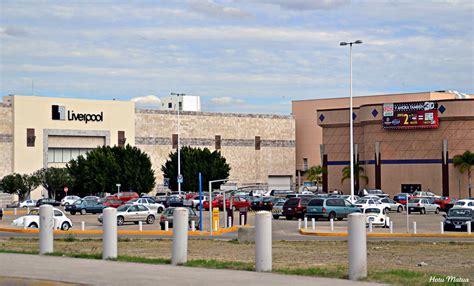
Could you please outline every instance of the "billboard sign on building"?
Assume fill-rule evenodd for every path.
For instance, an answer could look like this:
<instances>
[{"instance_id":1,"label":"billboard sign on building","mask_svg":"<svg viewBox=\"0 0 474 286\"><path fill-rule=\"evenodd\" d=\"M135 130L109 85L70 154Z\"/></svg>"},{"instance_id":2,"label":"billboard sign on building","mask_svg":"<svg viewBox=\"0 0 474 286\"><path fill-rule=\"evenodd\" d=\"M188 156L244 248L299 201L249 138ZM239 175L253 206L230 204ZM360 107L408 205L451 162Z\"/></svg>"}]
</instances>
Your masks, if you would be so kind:
<instances>
[{"instance_id":1,"label":"billboard sign on building","mask_svg":"<svg viewBox=\"0 0 474 286\"><path fill-rule=\"evenodd\" d=\"M439 128L438 110L438 106L437 102L429 101L427 102L392 103L384 104L383 107L383 120L382 124L384 129L412 129L435 128Z\"/></svg>"}]
</instances>

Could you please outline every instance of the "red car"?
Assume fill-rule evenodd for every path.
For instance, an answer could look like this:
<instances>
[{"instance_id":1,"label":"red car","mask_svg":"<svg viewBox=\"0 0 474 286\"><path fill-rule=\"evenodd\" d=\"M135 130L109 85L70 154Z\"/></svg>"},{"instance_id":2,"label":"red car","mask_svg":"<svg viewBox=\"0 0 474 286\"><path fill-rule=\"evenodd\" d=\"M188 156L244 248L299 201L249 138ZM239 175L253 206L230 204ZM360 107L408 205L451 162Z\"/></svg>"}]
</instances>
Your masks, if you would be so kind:
<instances>
[{"instance_id":1,"label":"red car","mask_svg":"<svg viewBox=\"0 0 474 286\"><path fill-rule=\"evenodd\" d=\"M222 207L222 196L218 196L212 200L212 205L213 209L215 207ZM202 204L204 210L209 210L209 201L207 200L205 201L203 201ZM219 205L219 201L221 201L220 204L220 206Z\"/></svg>"},{"instance_id":2,"label":"red car","mask_svg":"<svg viewBox=\"0 0 474 286\"><path fill-rule=\"evenodd\" d=\"M456 201L456 199L451 197L440 197L440 198L435 200L434 203L439 205L441 209L441 210L446 211L451 207L453 206ZM447 206L449 205L450 207Z\"/></svg>"},{"instance_id":3,"label":"red car","mask_svg":"<svg viewBox=\"0 0 474 286\"><path fill-rule=\"evenodd\" d=\"M125 203L132 199L139 198L139 197L138 193L134 192L120 192L118 195L116 194L112 196L108 196L107 199L119 200Z\"/></svg>"},{"instance_id":4,"label":"red car","mask_svg":"<svg viewBox=\"0 0 474 286\"><path fill-rule=\"evenodd\" d=\"M125 204L124 203L124 202L120 200L114 199L107 199L103 202L102 203L103 205L108 207L117 208Z\"/></svg>"},{"instance_id":5,"label":"red car","mask_svg":"<svg viewBox=\"0 0 474 286\"><path fill-rule=\"evenodd\" d=\"M251 202L244 199L245 198L239 197L233 197L233 201L232 208L235 212L237 210L240 208L250 208ZM221 199L218 201L218 205L221 210L223 207L223 200ZM229 209L230 207L230 200L228 199L226 199L226 208Z\"/></svg>"}]
</instances>

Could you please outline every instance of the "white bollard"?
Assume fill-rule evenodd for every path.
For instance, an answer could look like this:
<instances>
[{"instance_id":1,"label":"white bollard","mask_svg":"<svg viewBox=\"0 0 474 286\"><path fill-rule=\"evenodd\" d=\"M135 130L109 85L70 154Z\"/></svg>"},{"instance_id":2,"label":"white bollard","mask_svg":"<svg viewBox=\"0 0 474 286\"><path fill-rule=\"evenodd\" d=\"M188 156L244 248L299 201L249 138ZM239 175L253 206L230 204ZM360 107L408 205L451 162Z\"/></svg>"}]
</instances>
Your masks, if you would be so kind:
<instances>
[{"instance_id":1,"label":"white bollard","mask_svg":"<svg viewBox=\"0 0 474 286\"><path fill-rule=\"evenodd\" d=\"M417 232L416 223L414 220L413 225L413 234L416 234Z\"/></svg>"},{"instance_id":2,"label":"white bollard","mask_svg":"<svg viewBox=\"0 0 474 286\"><path fill-rule=\"evenodd\" d=\"M349 267L349 280L358 280L367 276L367 244L366 223L366 219L364 214L358 213L353 213L348 216L348 236L349 234L348 243Z\"/></svg>"},{"instance_id":3,"label":"white bollard","mask_svg":"<svg viewBox=\"0 0 474 286\"><path fill-rule=\"evenodd\" d=\"M442 222L440 222L440 233L443 234L444 234L444 223Z\"/></svg>"},{"instance_id":4,"label":"white bollard","mask_svg":"<svg viewBox=\"0 0 474 286\"><path fill-rule=\"evenodd\" d=\"M195 231L196 230L195 225L195 221L191 221L191 231Z\"/></svg>"},{"instance_id":5,"label":"white bollard","mask_svg":"<svg viewBox=\"0 0 474 286\"><path fill-rule=\"evenodd\" d=\"M471 223L468 223L467 226L467 232L470 236L471 234L471 230L472 226Z\"/></svg>"},{"instance_id":6,"label":"white bollard","mask_svg":"<svg viewBox=\"0 0 474 286\"><path fill-rule=\"evenodd\" d=\"M17 214L17 208L14 208L14 216L18 215Z\"/></svg>"},{"instance_id":7,"label":"white bollard","mask_svg":"<svg viewBox=\"0 0 474 286\"><path fill-rule=\"evenodd\" d=\"M301 228L301 219L298 219L298 230L302 229Z\"/></svg>"},{"instance_id":8,"label":"white bollard","mask_svg":"<svg viewBox=\"0 0 474 286\"><path fill-rule=\"evenodd\" d=\"M241 215L241 226L245 225L245 216L243 215Z\"/></svg>"},{"instance_id":9,"label":"white bollard","mask_svg":"<svg viewBox=\"0 0 474 286\"><path fill-rule=\"evenodd\" d=\"M232 217L228 217L228 227L231 228L232 226Z\"/></svg>"},{"instance_id":10,"label":"white bollard","mask_svg":"<svg viewBox=\"0 0 474 286\"><path fill-rule=\"evenodd\" d=\"M81 221L81 231L85 231L85 221Z\"/></svg>"},{"instance_id":11,"label":"white bollard","mask_svg":"<svg viewBox=\"0 0 474 286\"><path fill-rule=\"evenodd\" d=\"M139 221L139 230L140 232L143 231L143 225L142 221Z\"/></svg>"},{"instance_id":12,"label":"white bollard","mask_svg":"<svg viewBox=\"0 0 474 286\"><path fill-rule=\"evenodd\" d=\"M113 259L117 258L117 209L108 207L103 210L103 260L109 259Z\"/></svg>"},{"instance_id":13,"label":"white bollard","mask_svg":"<svg viewBox=\"0 0 474 286\"><path fill-rule=\"evenodd\" d=\"M165 231L169 231L169 222L167 221L165 221Z\"/></svg>"},{"instance_id":14,"label":"white bollard","mask_svg":"<svg viewBox=\"0 0 474 286\"><path fill-rule=\"evenodd\" d=\"M54 226L53 207L50 205L41 205L39 210L40 214L39 229L40 232L39 237L39 245L40 243L39 252L40 256L41 255L54 252L53 241L54 240L53 233Z\"/></svg>"},{"instance_id":15,"label":"white bollard","mask_svg":"<svg viewBox=\"0 0 474 286\"><path fill-rule=\"evenodd\" d=\"M23 217L23 229L26 230L27 228L26 221L26 217Z\"/></svg>"},{"instance_id":16,"label":"white bollard","mask_svg":"<svg viewBox=\"0 0 474 286\"><path fill-rule=\"evenodd\" d=\"M255 248L256 246L255 262L256 272L272 272L272 216L270 212L266 211L260 211L256 213L255 230Z\"/></svg>"},{"instance_id":17,"label":"white bollard","mask_svg":"<svg viewBox=\"0 0 474 286\"><path fill-rule=\"evenodd\" d=\"M390 221L390 233L393 233L393 221Z\"/></svg>"},{"instance_id":18,"label":"white bollard","mask_svg":"<svg viewBox=\"0 0 474 286\"><path fill-rule=\"evenodd\" d=\"M330 219L330 223L331 231L334 231L334 219Z\"/></svg>"},{"instance_id":19,"label":"white bollard","mask_svg":"<svg viewBox=\"0 0 474 286\"><path fill-rule=\"evenodd\" d=\"M172 265L176 265L186 263L187 261L188 237L188 210L185 208L179 207L173 210L173 236L172 259Z\"/></svg>"},{"instance_id":20,"label":"white bollard","mask_svg":"<svg viewBox=\"0 0 474 286\"><path fill-rule=\"evenodd\" d=\"M315 218L312 218L312 229L314 232L315 228Z\"/></svg>"},{"instance_id":21,"label":"white bollard","mask_svg":"<svg viewBox=\"0 0 474 286\"><path fill-rule=\"evenodd\" d=\"M30 212L30 210L28 206L27 208L27 214L31 213Z\"/></svg>"},{"instance_id":22,"label":"white bollard","mask_svg":"<svg viewBox=\"0 0 474 286\"><path fill-rule=\"evenodd\" d=\"M304 217L304 229L307 229L308 227L308 222L307 217Z\"/></svg>"},{"instance_id":23,"label":"white bollard","mask_svg":"<svg viewBox=\"0 0 474 286\"><path fill-rule=\"evenodd\" d=\"M369 221L369 232L371 233L373 230L373 225L372 221Z\"/></svg>"}]
</instances>

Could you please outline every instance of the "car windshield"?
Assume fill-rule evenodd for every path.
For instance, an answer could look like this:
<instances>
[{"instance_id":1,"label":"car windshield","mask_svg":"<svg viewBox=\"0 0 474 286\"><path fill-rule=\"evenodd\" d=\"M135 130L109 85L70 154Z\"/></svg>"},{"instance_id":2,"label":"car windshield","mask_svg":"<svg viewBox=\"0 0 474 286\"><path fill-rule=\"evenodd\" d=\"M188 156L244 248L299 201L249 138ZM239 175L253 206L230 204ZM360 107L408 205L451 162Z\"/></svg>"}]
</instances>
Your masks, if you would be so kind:
<instances>
[{"instance_id":1,"label":"car windshield","mask_svg":"<svg viewBox=\"0 0 474 286\"><path fill-rule=\"evenodd\" d=\"M39 215L39 209L32 209L28 215Z\"/></svg>"},{"instance_id":2,"label":"car windshield","mask_svg":"<svg viewBox=\"0 0 474 286\"><path fill-rule=\"evenodd\" d=\"M131 205L124 205L122 206L121 206L118 208L117 209L118 212L123 212L127 211L130 206Z\"/></svg>"},{"instance_id":3,"label":"car windshield","mask_svg":"<svg viewBox=\"0 0 474 286\"><path fill-rule=\"evenodd\" d=\"M457 206L464 206L465 202L461 201L459 201L454 204Z\"/></svg>"},{"instance_id":4,"label":"car windshield","mask_svg":"<svg viewBox=\"0 0 474 286\"><path fill-rule=\"evenodd\" d=\"M289 206L294 206L298 205L299 201L299 199L292 198L294 199L290 199L285 203Z\"/></svg>"},{"instance_id":5,"label":"car windshield","mask_svg":"<svg viewBox=\"0 0 474 286\"><path fill-rule=\"evenodd\" d=\"M138 199L133 199L131 200L130 200L126 203L133 203L138 201Z\"/></svg>"},{"instance_id":6,"label":"car windshield","mask_svg":"<svg viewBox=\"0 0 474 286\"><path fill-rule=\"evenodd\" d=\"M356 201L356 204L367 204L368 202L368 200L366 199L360 199Z\"/></svg>"},{"instance_id":7,"label":"car windshield","mask_svg":"<svg viewBox=\"0 0 474 286\"><path fill-rule=\"evenodd\" d=\"M168 208L164 211L164 215L166 215L171 216L173 213L174 208Z\"/></svg>"},{"instance_id":8,"label":"car windshield","mask_svg":"<svg viewBox=\"0 0 474 286\"><path fill-rule=\"evenodd\" d=\"M381 213L380 209L376 208L368 208L363 211L367 214L371 213L376 214L377 214Z\"/></svg>"},{"instance_id":9,"label":"car windshield","mask_svg":"<svg viewBox=\"0 0 474 286\"><path fill-rule=\"evenodd\" d=\"M472 215L472 210L468 209L463 209L457 208L459 209L453 208L449 210L448 216L459 217L471 217Z\"/></svg>"},{"instance_id":10,"label":"car windshield","mask_svg":"<svg viewBox=\"0 0 474 286\"><path fill-rule=\"evenodd\" d=\"M78 200L73 203L76 205L80 205L82 202L82 200Z\"/></svg>"}]
</instances>

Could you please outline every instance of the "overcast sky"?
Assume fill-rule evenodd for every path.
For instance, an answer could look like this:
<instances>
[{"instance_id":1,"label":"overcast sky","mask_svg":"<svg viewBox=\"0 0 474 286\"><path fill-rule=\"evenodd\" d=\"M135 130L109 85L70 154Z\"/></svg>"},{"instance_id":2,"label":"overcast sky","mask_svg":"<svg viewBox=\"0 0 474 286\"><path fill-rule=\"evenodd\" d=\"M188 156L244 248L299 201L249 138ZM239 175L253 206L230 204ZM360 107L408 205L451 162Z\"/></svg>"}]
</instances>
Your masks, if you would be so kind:
<instances>
[{"instance_id":1,"label":"overcast sky","mask_svg":"<svg viewBox=\"0 0 474 286\"><path fill-rule=\"evenodd\" d=\"M151 95L163 97L174 91L202 97L203 111L276 113L285 114L291 113L291 100L348 96L349 92L349 47L339 47L339 42L361 40L365 43L353 47L354 96L386 93L446 90L474 93L474 1L468 0L361 1L329 0L256 0L144 1L14 1L0 0L0 94L32 95L32 80L35 95L63 97L129 100L136 97Z\"/></svg>"}]
</instances>

